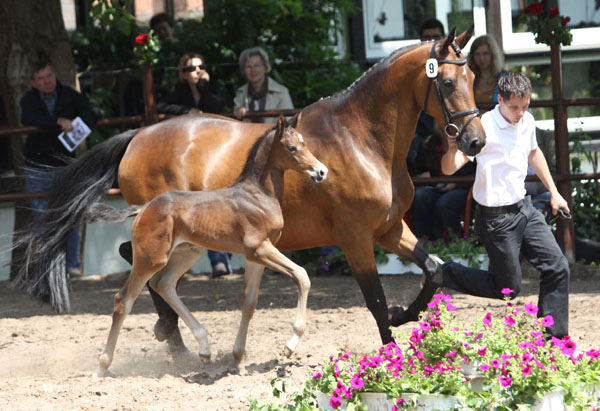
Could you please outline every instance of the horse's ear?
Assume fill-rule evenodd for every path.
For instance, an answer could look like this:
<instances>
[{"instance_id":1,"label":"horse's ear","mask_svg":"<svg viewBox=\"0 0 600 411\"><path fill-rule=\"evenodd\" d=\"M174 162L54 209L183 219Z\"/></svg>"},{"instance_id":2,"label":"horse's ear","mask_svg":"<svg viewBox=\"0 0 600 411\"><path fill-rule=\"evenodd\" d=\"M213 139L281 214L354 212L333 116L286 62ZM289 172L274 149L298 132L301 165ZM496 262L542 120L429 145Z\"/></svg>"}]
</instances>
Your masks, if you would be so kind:
<instances>
[{"instance_id":1,"label":"horse's ear","mask_svg":"<svg viewBox=\"0 0 600 411\"><path fill-rule=\"evenodd\" d=\"M439 55L439 57L443 59L444 58L448 55L449 51L448 49L450 45L454 42L456 29L454 26L450 31L440 50Z\"/></svg>"},{"instance_id":2,"label":"horse's ear","mask_svg":"<svg viewBox=\"0 0 600 411\"><path fill-rule=\"evenodd\" d=\"M457 37L456 42L461 49L464 49L472 37L474 33L474 25L471 25L468 29Z\"/></svg>"},{"instance_id":3,"label":"horse's ear","mask_svg":"<svg viewBox=\"0 0 600 411\"><path fill-rule=\"evenodd\" d=\"M281 138L282 138L284 134L285 122L285 117L281 114L280 114L277 121L276 130L276 135L280 136L278 137Z\"/></svg>"},{"instance_id":4,"label":"horse's ear","mask_svg":"<svg viewBox=\"0 0 600 411\"><path fill-rule=\"evenodd\" d=\"M294 115L289 121L287 124L291 127L296 128L298 123L299 122L301 117L302 111L300 111Z\"/></svg>"}]
</instances>

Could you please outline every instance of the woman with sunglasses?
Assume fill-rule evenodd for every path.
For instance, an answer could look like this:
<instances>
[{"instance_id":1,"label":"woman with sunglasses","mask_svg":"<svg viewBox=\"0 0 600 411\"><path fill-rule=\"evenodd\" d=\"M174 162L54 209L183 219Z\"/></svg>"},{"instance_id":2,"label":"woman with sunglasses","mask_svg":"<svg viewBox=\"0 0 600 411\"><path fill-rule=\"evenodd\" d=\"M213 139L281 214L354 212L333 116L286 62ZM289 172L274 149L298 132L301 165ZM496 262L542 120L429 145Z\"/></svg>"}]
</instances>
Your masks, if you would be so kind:
<instances>
[{"instance_id":1,"label":"woman with sunglasses","mask_svg":"<svg viewBox=\"0 0 600 411\"><path fill-rule=\"evenodd\" d=\"M158 113L179 115L194 112L218 113L223 111L225 104L225 95L224 88L219 85L215 82L210 82L210 77L206 69L203 58L199 54L193 53L189 53L182 56L179 62L178 67L180 82L175 86L174 90L166 95L157 105L157 109Z\"/></svg>"}]
</instances>

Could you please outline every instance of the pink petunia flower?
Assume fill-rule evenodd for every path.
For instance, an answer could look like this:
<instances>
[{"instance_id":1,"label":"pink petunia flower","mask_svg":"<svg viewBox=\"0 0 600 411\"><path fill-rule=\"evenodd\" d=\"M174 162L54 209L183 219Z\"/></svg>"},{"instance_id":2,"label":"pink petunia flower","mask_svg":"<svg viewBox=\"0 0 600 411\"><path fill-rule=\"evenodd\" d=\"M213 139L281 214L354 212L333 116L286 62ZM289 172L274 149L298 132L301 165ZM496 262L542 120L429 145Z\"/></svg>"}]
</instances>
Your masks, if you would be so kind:
<instances>
[{"instance_id":1,"label":"pink petunia flower","mask_svg":"<svg viewBox=\"0 0 600 411\"><path fill-rule=\"evenodd\" d=\"M507 325L511 327L515 325L516 325L516 320L511 316L506 316L504 320Z\"/></svg>"},{"instance_id":2,"label":"pink petunia flower","mask_svg":"<svg viewBox=\"0 0 600 411\"><path fill-rule=\"evenodd\" d=\"M539 308L535 305L532 303L530 303L525 305L525 310L527 314L532 315L537 315Z\"/></svg>"},{"instance_id":3,"label":"pink petunia flower","mask_svg":"<svg viewBox=\"0 0 600 411\"><path fill-rule=\"evenodd\" d=\"M364 385L364 380L357 375L354 375L352 379L350 381L351 386L355 389L359 389L363 387Z\"/></svg>"},{"instance_id":4,"label":"pink petunia flower","mask_svg":"<svg viewBox=\"0 0 600 411\"><path fill-rule=\"evenodd\" d=\"M552 315L548 315L544 317L543 316L542 322L545 327L551 327L554 323L554 321Z\"/></svg>"},{"instance_id":5,"label":"pink petunia flower","mask_svg":"<svg viewBox=\"0 0 600 411\"><path fill-rule=\"evenodd\" d=\"M420 322L420 328L424 331L429 331L431 328L431 324L428 322Z\"/></svg>"},{"instance_id":6,"label":"pink petunia flower","mask_svg":"<svg viewBox=\"0 0 600 411\"><path fill-rule=\"evenodd\" d=\"M483 324L488 325L491 323L492 319L492 315L489 311L482 320Z\"/></svg>"},{"instance_id":7,"label":"pink petunia flower","mask_svg":"<svg viewBox=\"0 0 600 411\"><path fill-rule=\"evenodd\" d=\"M339 395L335 395L335 394L331 396L329 400L329 405L334 409L341 407L341 399Z\"/></svg>"},{"instance_id":8,"label":"pink petunia flower","mask_svg":"<svg viewBox=\"0 0 600 411\"><path fill-rule=\"evenodd\" d=\"M455 306L449 303L447 305L447 310L450 311L455 311L458 309Z\"/></svg>"},{"instance_id":9,"label":"pink petunia flower","mask_svg":"<svg viewBox=\"0 0 600 411\"><path fill-rule=\"evenodd\" d=\"M506 387L511 385L512 380L510 376L508 375L502 375L498 377L499 382L501 383L502 387Z\"/></svg>"},{"instance_id":10,"label":"pink petunia flower","mask_svg":"<svg viewBox=\"0 0 600 411\"><path fill-rule=\"evenodd\" d=\"M531 374L532 370L531 366L528 364L524 365L523 365L522 369L521 367L522 375L525 377Z\"/></svg>"},{"instance_id":11,"label":"pink petunia flower","mask_svg":"<svg viewBox=\"0 0 600 411\"><path fill-rule=\"evenodd\" d=\"M490 366L486 364L481 364L479 367L480 370L484 371L484 372L489 370L490 368Z\"/></svg>"},{"instance_id":12,"label":"pink petunia flower","mask_svg":"<svg viewBox=\"0 0 600 411\"><path fill-rule=\"evenodd\" d=\"M315 379L320 379L322 377L322 373L317 371L312 374L312 378Z\"/></svg>"},{"instance_id":13,"label":"pink petunia flower","mask_svg":"<svg viewBox=\"0 0 600 411\"><path fill-rule=\"evenodd\" d=\"M487 347L481 347L483 348L479 348L477 352L479 356L485 356L487 351Z\"/></svg>"},{"instance_id":14,"label":"pink petunia flower","mask_svg":"<svg viewBox=\"0 0 600 411\"><path fill-rule=\"evenodd\" d=\"M501 291L502 294L506 296L509 295L515 291L509 288L503 288Z\"/></svg>"},{"instance_id":15,"label":"pink petunia flower","mask_svg":"<svg viewBox=\"0 0 600 411\"><path fill-rule=\"evenodd\" d=\"M499 359L495 359L490 362L491 367L496 368L496 369L500 368L500 364L501 364Z\"/></svg>"}]
</instances>

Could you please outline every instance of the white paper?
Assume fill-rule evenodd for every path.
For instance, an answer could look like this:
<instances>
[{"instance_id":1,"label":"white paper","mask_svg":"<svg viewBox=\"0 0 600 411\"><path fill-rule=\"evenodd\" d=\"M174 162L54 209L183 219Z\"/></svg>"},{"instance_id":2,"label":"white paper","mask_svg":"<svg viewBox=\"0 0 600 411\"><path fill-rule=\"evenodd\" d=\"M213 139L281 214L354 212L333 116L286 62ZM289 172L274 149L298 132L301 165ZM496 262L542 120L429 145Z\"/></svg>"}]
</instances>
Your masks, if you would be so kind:
<instances>
[{"instance_id":1,"label":"white paper","mask_svg":"<svg viewBox=\"0 0 600 411\"><path fill-rule=\"evenodd\" d=\"M86 124L80 117L76 117L72 122L73 128L70 132L62 132L58 137L59 141L63 144L68 151L73 152L76 148L91 132L90 128Z\"/></svg>"}]
</instances>

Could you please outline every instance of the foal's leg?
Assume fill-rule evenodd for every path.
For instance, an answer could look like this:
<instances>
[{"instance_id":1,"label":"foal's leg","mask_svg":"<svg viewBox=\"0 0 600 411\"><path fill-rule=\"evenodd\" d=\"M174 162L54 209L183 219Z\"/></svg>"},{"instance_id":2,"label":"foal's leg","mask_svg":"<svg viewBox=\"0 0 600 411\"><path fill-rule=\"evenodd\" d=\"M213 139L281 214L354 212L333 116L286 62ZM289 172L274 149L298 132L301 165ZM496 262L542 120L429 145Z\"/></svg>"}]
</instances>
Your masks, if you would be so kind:
<instances>
[{"instance_id":1,"label":"foal's leg","mask_svg":"<svg viewBox=\"0 0 600 411\"><path fill-rule=\"evenodd\" d=\"M442 269L443 261L436 257L431 256L417 239L407 225L403 219L401 223L396 225L379 239L378 244L390 251L400 256L412 260L422 268L425 274L421 290L413 303L405 310L401 307L391 307L390 321L392 326L398 326L410 321L414 321L418 320L419 313L427 308L427 305L442 283Z\"/></svg>"},{"instance_id":2,"label":"foal's leg","mask_svg":"<svg viewBox=\"0 0 600 411\"><path fill-rule=\"evenodd\" d=\"M192 354L187 349L182 339L178 325L179 316L159 294L148 285L148 289L159 317L154 327L155 338L159 341L167 340L169 351L175 360L188 358ZM131 241L121 243L119 250L120 256L133 265L133 254Z\"/></svg>"},{"instance_id":3,"label":"foal's leg","mask_svg":"<svg viewBox=\"0 0 600 411\"><path fill-rule=\"evenodd\" d=\"M144 285L153 272L145 270L142 272L134 266L126 283L120 291L114 296L114 307L112 323L105 349L99 358L99 367L95 374L97 376L104 376L113 359L114 353L120 329L126 316L130 313L133 304L139 295Z\"/></svg>"},{"instance_id":4,"label":"foal's leg","mask_svg":"<svg viewBox=\"0 0 600 411\"><path fill-rule=\"evenodd\" d=\"M311 284L306 270L292 261L283 254L274 246L268 241L264 241L253 253L249 252L246 253L246 261L253 260L275 271L290 276L299 289L296 319L293 326L294 333L290 340L286 343L284 351L285 355L289 357L295 349L299 340L304 333L306 328L306 313L307 299Z\"/></svg>"},{"instance_id":5,"label":"foal's leg","mask_svg":"<svg viewBox=\"0 0 600 411\"><path fill-rule=\"evenodd\" d=\"M263 265L246 260L244 279L244 292L241 305L242 317L236 338L233 350L233 356L237 362L241 362L245 353L246 342L249 324L253 316L257 304L258 296L258 292L264 269Z\"/></svg>"},{"instance_id":6,"label":"foal's leg","mask_svg":"<svg viewBox=\"0 0 600 411\"><path fill-rule=\"evenodd\" d=\"M177 282L182 275L193 266L194 263L202 253L204 249L188 243L183 243L176 247L170 256L168 264L149 281L150 285L173 309L182 319L190 329L200 346L199 355L204 362L208 362L211 356L207 333L206 329L198 322L181 300L177 294L176 289Z\"/></svg>"}]
</instances>

